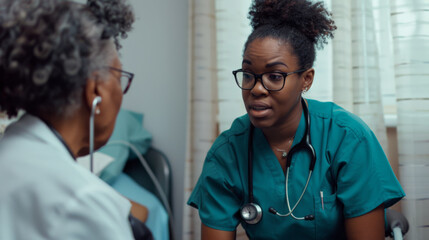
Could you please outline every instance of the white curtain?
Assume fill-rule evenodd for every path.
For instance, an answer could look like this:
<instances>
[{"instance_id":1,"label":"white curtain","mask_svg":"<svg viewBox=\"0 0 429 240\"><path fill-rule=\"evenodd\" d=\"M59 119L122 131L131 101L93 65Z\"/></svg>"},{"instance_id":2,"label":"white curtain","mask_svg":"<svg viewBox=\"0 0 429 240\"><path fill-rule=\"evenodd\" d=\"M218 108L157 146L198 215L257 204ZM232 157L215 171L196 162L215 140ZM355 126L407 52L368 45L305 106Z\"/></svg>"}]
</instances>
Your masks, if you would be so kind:
<instances>
[{"instance_id":1,"label":"white curtain","mask_svg":"<svg viewBox=\"0 0 429 240\"><path fill-rule=\"evenodd\" d=\"M191 8L190 11L190 69L189 102L190 110L188 114L188 145L185 178L185 202L188 199L196 183L201 172L203 162L206 154L218 133L216 117L217 113L217 75L216 42L215 5L215 0L207 0L203 1L195 0L190 0L189 4ZM184 229L182 239L200 239L200 222L197 211L190 207L185 207L184 212Z\"/></svg>"},{"instance_id":2,"label":"white curtain","mask_svg":"<svg viewBox=\"0 0 429 240\"><path fill-rule=\"evenodd\" d=\"M429 0L393 0L391 8L391 14L394 48L394 57L397 100L398 130L398 145L401 181L407 195L401 205L410 223L410 231L407 239L428 239L429 233L429 53Z\"/></svg>"},{"instance_id":3,"label":"white curtain","mask_svg":"<svg viewBox=\"0 0 429 240\"><path fill-rule=\"evenodd\" d=\"M243 48L248 35L252 32L247 18L247 14L252 0L216 0L217 49L218 79L218 97L219 101L218 105L219 109L218 119L220 132L230 128L232 121L237 117L246 113L241 95L241 89L236 85L231 71L241 68Z\"/></svg>"},{"instance_id":4,"label":"white curtain","mask_svg":"<svg viewBox=\"0 0 429 240\"><path fill-rule=\"evenodd\" d=\"M322 50L318 51L315 66L316 72L313 88L304 96L323 101L333 101L361 117L371 127L387 154L386 125L391 128L397 128L398 135L394 142L398 142L400 170L400 180L407 196L402 202L402 209L410 223L411 228L407 239L425 239L429 234L429 99L429 0L358 0L325 0L325 5L331 10L338 29L333 40ZM233 120L245 112L241 97L241 92L235 84L231 71L240 68L243 45L250 31L249 21L246 16L252 0L208 0L202 1L190 0L191 11L191 67L190 100L191 110L189 114L189 146L187 167L188 175L186 191L187 198L200 174L203 161L211 144L219 133L229 128ZM200 223L197 212L186 207L184 239L199 239ZM238 239L247 239L241 229L238 233Z\"/></svg>"},{"instance_id":5,"label":"white curtain","mask_svg":"<svg viewBox=\"0 0 429 240\"><path fill-rule=\"evenodd\" d=\"M386 128L384 122L381 87L381 74L383 70L379 64L379 52L377 46L377 35L381 34L376 31L374 18L373 5L374 1L368 0L362 0L358 1L350 0L326 0L324 5L332 11L334 19L338 29L334 33L335 37L323 50L318 52L314 68L316 73L313 87L305 97L313 98L318 100L333 101L348 110L360 116L370 127L375 133L378 139L387 153L387 143Z\"/></svg>"}]
</instances>

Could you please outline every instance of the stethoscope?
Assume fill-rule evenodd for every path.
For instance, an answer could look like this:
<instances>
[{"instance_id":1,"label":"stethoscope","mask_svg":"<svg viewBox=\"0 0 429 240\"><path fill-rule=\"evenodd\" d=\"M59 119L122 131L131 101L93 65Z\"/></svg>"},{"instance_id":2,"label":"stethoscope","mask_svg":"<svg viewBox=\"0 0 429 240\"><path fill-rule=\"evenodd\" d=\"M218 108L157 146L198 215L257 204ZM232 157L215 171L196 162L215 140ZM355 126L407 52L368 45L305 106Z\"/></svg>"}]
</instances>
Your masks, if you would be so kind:
<instances>
[{"instance_id":1,"label":"stethoscope","mask_svg":"<svg viewBox=\"0 0 429 240\"><path fill-rule=\"evenodd\" d=\"M303 98L302 97L301 101L306 122L306 127L305 134L299 143L292 147L287 156L285 189L287 206L289 212L285 214L278 213L273 207L269 207L269 212L278 216L285 217L290 216L297 220L314 220L314 215L310 214L303 217L296 217L293 212L300 202L307 188L315 165L316 157L315 151L311 143L310 134L310 119L307 106ZM288 195L288 176L293 154L301 150L305 150L309 151L311 158L308 177L302 192L298 200L292 208L291 207ZM247 224L256 224L262 219L262 208L258 204L254 202L253 191L253 136L254 128L253 124L250 124L248 146L248 195L249 201L241 207L240 212L241 217Z\"/></svg>"},{"instance_id":2,"label":"stethoscope","mask_svg":"<svg viewBox=\"0 0 429 240\"><path fill-rule=\"evenodd\" d=\"M96 109L97 105L101 103L102 99L99 95L93 99L91 110L89 122L89 139L90 147L89 145L90 165L90 170L93 174L94 170L93 169L94 161L93 157L94 153L94 122L95 114L99 114ZM136 218L130 213L128 217L128 220L130 224L134 238L135 239L153 239L153 237L150 231L145 224L140 221L140 220Z\"/></svg>"}]
</instances>

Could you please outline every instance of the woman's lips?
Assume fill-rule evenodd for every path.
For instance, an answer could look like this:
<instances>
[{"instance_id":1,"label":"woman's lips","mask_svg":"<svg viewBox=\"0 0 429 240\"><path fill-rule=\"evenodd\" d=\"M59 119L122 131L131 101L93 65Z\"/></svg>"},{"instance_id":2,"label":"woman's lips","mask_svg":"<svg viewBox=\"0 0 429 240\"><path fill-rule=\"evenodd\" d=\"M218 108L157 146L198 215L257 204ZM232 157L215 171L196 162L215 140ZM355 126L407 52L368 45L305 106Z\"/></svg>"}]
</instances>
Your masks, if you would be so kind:
<instances>
[{"instance_id":1,"label":"woman's lips","mask_svg":"<svg viewBox=\"0 0 429 240\"><path fill-rule=\"evenodd\" d=\"M271 107L267 106L269 105L261 104L255 104L249 106L249 112L248 112L252 117L259 118L267 117L272 111Z\"/></svg>"}]
</instances>

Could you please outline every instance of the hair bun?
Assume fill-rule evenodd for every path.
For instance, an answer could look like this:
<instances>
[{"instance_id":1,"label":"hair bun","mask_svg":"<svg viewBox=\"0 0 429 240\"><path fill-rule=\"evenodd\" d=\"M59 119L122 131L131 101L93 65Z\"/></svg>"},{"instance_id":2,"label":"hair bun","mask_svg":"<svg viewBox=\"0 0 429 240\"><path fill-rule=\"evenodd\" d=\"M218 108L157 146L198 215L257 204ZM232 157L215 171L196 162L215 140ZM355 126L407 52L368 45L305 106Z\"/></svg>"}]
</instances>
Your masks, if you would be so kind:
<instances>
[{"instance_id":1,"label":"hair bun","mask_svg":"<svg viewBox=\"0 0 429 240\"><path fill-rule=\"evenodd\" d=\"M97 19L100 24L104 25L104 30L101 38L107 38L120 36L122 37L126 37L126 33L131 30L132 23L134 22L134 15L131 7L127 4L125 0L88 0L87 4L90 10Z\"/></svg>"},{"instance_id":2,"label":"hair bun","mask_svg":"<svg viewBox=\"0 0 429 240\"><path fill-rule=\"evenodd\" d=\"M249 18L251 21L251 26L255 29L264 25L270 25L276 28L288 27L296 29L308 38L313 43L321 46L327 42L327 38L333 38L333 32L336 28L332 19L331 20L332 14L325 9L323 2L313 2L310 0L254 0L249 12Z\"/></svg>"}]
</instances>

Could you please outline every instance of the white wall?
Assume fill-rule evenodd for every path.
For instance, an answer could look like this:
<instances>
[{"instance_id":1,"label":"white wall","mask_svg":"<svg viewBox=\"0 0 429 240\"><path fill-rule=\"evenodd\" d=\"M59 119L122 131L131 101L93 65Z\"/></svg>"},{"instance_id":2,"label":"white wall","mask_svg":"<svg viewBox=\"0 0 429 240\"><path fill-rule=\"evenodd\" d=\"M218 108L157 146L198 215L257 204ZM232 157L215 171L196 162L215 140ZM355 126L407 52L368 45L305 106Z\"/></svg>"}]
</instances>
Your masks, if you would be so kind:
<instances>
[{"instance_id":1,"label":"white wall","mask_svg":"<svg viewBox=\"0 0 429 240\"><path fill-rule=\"evenodd\" d=\"M175 218L175 239L180 240L182 235L182 223L184 203L184 176L186 140L187 95L188 45L188 0L164 0L160 1L138 0L130 0L136 15L136 20L133 31L129 35L127 39L122 42L123 47L120 52L124 70L135 73L135 78L128 93L124 97L123 107L144 114L144 127L153 134L153 145L163 151L170 160L173 170L173 210Z\"/></svg>"}]
</instances>

